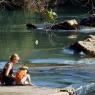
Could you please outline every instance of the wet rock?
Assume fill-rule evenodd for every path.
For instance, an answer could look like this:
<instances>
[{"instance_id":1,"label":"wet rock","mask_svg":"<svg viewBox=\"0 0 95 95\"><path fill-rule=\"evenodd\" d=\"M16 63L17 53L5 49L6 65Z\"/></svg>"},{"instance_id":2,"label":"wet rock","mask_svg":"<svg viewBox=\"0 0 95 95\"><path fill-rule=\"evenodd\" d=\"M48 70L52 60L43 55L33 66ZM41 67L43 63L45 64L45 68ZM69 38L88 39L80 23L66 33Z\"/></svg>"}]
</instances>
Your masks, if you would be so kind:
<instances>
[{"instance_id":1,"label":"wet rock","mask_svg":"<svg viewBox=\"0 0 95 95\"><path fill-rule=\"evenodd\" d=\"M37 26L32 24L33 23L27 23L26 25L27 29L37 29Z\"/></svg>"},{"instance_id":2,"label":"wet rock","mask_svg":"<svg viewBox=\"0 0 95 95\"><path fill-rule=\"evenodd\" d=\"M52 25L53 24L46 25L42 25L44 26L40 28L45 29L59 30L77 30L79 27L78 22L74 19L71 20L67 20L61 23L56 24ZM37 26L32 24L33 23L30 23L26 24L27 29L38 29L38 27Z\"/></svg>"},{"instance_id":3,"label":"wet rock","mask_svg":"<svg viewBox=\"0 0 95 95\"><path fill-rule=\"evenodd\" d=\"M60 30L58 29L65 30L75 30L79 28L78 22L74 19L70 20L67 20L61 23L56 24L51 27L51 29L55 30L57 29Z\"/></svg>"},{"instance_id":4,"label":"wet rock","mask_svg":"<svg viewBox=\"0 0 95 95\"><path fill-rule=\"evenodd\" d=\"M77 42L75 43L71 45L70 45L69 49L73 50L75 55L76 54L77 54L81 52L82 50L83 52L83 49L79 43L80 42Z\"/></svg>"},{"instance_id":5,"label":"wet rock","mask_svg":"<svg viewBox=\"0 0 95 95\"><path fill-rule=\"evenodd\" d=\"M74 53L80 53L81 51L88 55L95 57L95 36L91 35L89 35L89 37L82 41L79 41L70 46L69 48L74 50Z\"/></svg>"},{"instance_id":6,"label":"wet rock","mask_svg":"<svg viewBox=\"0 0 95 95\"><path fill-rule=\"evenodd\" d=\"M89 26L95 27L95 14L94 14L89 17L85 18L80 21L80 25Z\"/></svg>"}]
</instances>

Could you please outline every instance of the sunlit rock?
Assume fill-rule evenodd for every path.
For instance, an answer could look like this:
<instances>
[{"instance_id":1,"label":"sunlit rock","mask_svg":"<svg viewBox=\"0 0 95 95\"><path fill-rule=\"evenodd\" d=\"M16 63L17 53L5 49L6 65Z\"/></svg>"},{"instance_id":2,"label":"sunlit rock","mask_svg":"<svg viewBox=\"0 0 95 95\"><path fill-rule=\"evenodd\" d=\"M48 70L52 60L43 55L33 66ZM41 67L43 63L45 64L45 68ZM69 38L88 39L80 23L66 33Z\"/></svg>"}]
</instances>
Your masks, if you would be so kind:
<instances>
[{"instance_id":1,"label":"sunlit rock","mask_svg":"<svg viewBox=\"0 0 95 95\"><path fill-rule=\"evenodd\" d=\"M47 25L49 26L45 25L45 27L43 23L43 26L40 28L42 29L46 29L59 30L75 30L79 29L79 25L77 21L74 19L70 20L67 20L61 23L53 24ZM31 24L33 23L29 23L27 24L26 25L27 29L39 29L38 26Z\"/></svg>"},{"instance_id":2,"label":"sunlit rock","mask_svg":"<svg viewBox=\"0 0 95 95\"><path fill-rule=\"evenodd\" d=\"M95 57L95 36L91 35L89 36L87 36L89 37L82 41L79 41L70 46L69 48L74 50L74 53L80 53L81 51L88 55Z\"/></svg>"},{"instance_id":3,"label":"sunlit rock","mask_svg":"<svg viewBox=\"0 0 95 95\"><path fill-rule=\"evenodd\" d=\"M51 29L54 29L52 30L56 29L69 30L75 30L79 28L78 22L74 19L70 20L67 20L61 23L56 24L51 27Z\"/></svg>"}]
</instances>

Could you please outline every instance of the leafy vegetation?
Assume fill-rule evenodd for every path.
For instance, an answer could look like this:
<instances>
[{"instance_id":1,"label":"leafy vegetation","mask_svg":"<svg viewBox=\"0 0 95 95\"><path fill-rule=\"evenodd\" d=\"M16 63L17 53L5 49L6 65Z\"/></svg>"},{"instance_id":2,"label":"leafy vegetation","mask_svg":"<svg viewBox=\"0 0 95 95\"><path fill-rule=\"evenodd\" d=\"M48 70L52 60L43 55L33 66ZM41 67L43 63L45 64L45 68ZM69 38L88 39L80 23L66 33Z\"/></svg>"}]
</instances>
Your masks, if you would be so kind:
<instances>
[{"instance_id":1,"label":"leafy vegetation","mask_svg":"<svg viewBox=\"0 0 95 95\"><path fill-rule=\"evenodd\" d=\"M53 7L60 6L61 4L63 8L66 4L67 7L69 2L69 6L76 6L88 8L88 6L93 13L94 13L95 7L94 8L95 2L95 0L0 0L0 9L6 10L5 9L9 10L22 9L30 11L32 10L32 12L33 12L40 15L40 17L41 17L47 20L51 20L54 21L56 19L57 15L52 8Z\"/></svg>"},{"instance_id":2,"label":"leafy vegetation","mask_svg":"<svg viewBox=\"0 0 95 95\"><path fill-rule=\"evenodd\" d=\"M69 3L73 5L76 5L84 7L92 5L95 5L95 0L0 0L0 8L5 9L10 8L10 9L14 8L12 9L19 8L25 8L23 9L27 8L25 9L37 8L41 8L41 10L44 6L44 8L48 6L52 6L63 5L64 4L65 6L68 2Z\"/></svg>"}]
</instances>

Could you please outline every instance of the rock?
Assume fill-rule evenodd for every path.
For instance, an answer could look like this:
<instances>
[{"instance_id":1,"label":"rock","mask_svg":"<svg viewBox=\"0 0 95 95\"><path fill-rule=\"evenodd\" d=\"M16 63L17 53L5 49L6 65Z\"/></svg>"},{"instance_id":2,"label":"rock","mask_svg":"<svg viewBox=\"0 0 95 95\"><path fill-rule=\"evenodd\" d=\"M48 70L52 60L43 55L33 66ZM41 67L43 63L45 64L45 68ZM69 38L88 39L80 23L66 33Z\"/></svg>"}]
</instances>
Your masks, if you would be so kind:
<instances>
[{"instance_id":1,"label":"rock","mask_svg":"<svg viewBox=\"0 0 95 95\"><path fill-rule=\"evenodd\" d=\"M56 24L52 25L53 24L46 25L44 25L40 28L44 29L48 29L57 30L74 30L79 29L79 27L78 22L74 19L70 20L67 20L61 23ZM26 27L29 29L38 29L38 26L31 24L33 23L30 23L26 24Z\"/></svg>"},{"instance_id":2,"label":"rock","mask_svg":"<svg viewBox=\"0 0 95 95\"><path fill-rule=\"evenodd\" d=\"M67 92L59 92L59 93L50 94L50 95L72 95ZM73 95L73 94L72 94Z\"/></svg>"},{"instance_id":3,"label":"rock","mask_svg":"<svg viewBox=\"0 0 95 95\"><path fill-rule=\"evenodd\" d=\"M88 55L95 57L95 36L91 35L89 37L82 41L79 41L70 46L69 48L74 50L74 53L80 53L81 51Z\"/></svg>"},{"instance_id":4,"label":"rock","mask_svg":"<svg viewBox=\"0 0 95 95\"><path fill-rule=\"evenodd\" d=\"M80 25L89 26L95 27L95 14L94 14L89 17L85 18L80 21Z\"/></svg>"},{"instance_id":5,"label":"rock","mask_svg":"<svg viewBox=\"0 0 95 95\"><path fill-rule=\"evenodd\" d=\"M79 28L78 22L74 19L70 20L67 20L61 23L60 23L53 25L52 25L51 29L56 30L56 29L60 30L58 29L65 30L75 30Z\"/></svg>"},{"instance_id":6,"label":"rock","mask_svg":"<svg viewBox=\"0 0 95 95\"><path fill-rule=\"evenodd\" d=\"M37 29L37 26L32 24L33 23L27 23L26 25L27 29Z\"/></svg>"},{"instance_id":7,"label":"rock","mask_svg":"<svg viewBox=\"0 0 95 95\"><path fill-rule=\"evenodd\" d=\"M83 49L79 43L77 42L69 46L69 49L73 50L75 55L76 54L77 54L81 52L82 50L83 52L82 48Z\"/></svg>"},{"instance_id":8,"label":"rock","mask_svg":"<svg viewBox=\"0 0 95 95\"><path fill-rule=\"evenodd\" d=\"M0 95L73 95L75 94L70 94L67 92L59 92L59 88L54 88L56 89L44 87L30 86L8 86L10 87L6 86L0 86Z\"/></svg>"}]
</instances>

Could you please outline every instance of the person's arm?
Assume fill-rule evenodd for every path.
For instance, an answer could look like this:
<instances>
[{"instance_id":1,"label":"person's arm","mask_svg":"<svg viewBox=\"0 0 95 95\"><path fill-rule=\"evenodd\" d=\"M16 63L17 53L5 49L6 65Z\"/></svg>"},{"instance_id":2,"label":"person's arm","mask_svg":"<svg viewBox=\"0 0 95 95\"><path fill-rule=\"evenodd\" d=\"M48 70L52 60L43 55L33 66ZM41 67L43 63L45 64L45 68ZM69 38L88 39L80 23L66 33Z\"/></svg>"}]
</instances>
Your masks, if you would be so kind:
<instances>
[{"instance_id":1,"label":"person's arm","mask_svg":"<svg viewBox=\"0 0 95 95\"><path fill-rule=\"evenodd\" d=\"M9 76L9 73L12 67L11 64L8 64L6 68L5 76Z\"/></svg>"}]
</instances>

